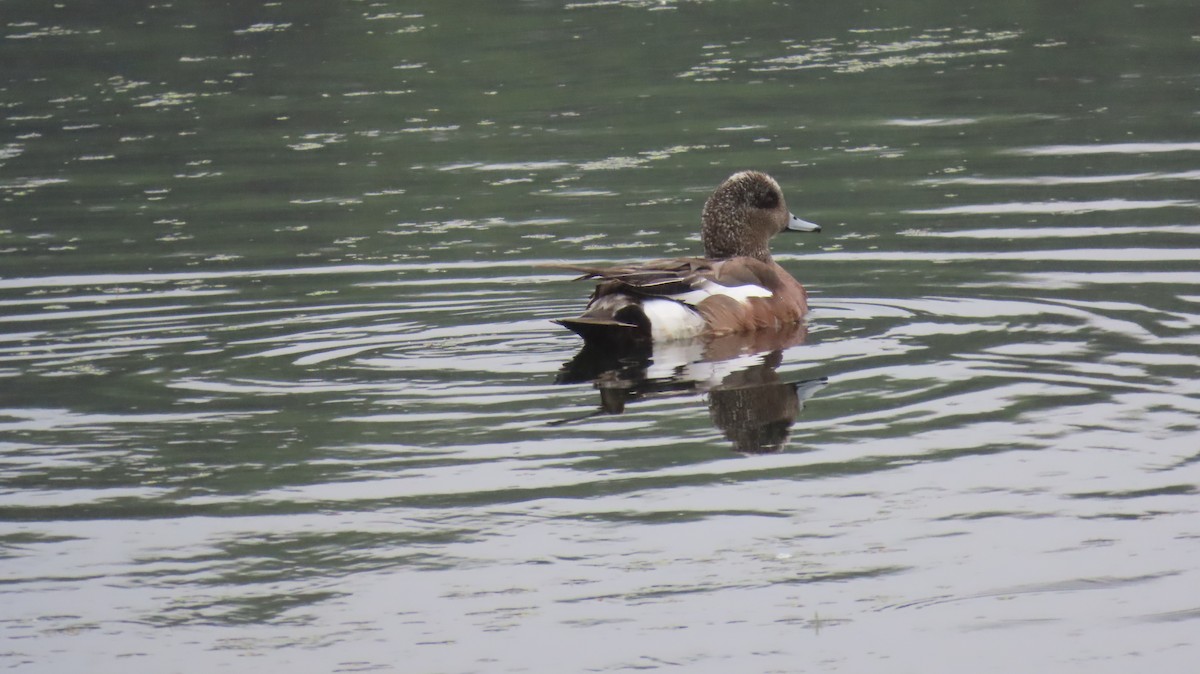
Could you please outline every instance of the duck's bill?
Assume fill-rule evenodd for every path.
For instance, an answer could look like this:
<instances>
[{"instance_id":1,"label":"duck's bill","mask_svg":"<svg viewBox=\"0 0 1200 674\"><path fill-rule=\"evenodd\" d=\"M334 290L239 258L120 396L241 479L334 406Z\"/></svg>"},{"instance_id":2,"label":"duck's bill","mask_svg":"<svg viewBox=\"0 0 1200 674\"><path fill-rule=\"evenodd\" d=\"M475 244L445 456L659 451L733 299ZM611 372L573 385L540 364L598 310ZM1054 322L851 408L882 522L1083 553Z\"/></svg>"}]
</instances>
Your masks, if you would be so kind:
<instances>
[{"instance_id":1,"label":"duck's bill","mask_svg":"<svg viewBox=\"0 0 1200 674\"><path fill-rule=\"evenodd\" d=\"M819 225L799 218L793 214L790 214L790 219L786 229L793 231L808 232L820 232L821 228Z\"/></svg>"}]
</instances>

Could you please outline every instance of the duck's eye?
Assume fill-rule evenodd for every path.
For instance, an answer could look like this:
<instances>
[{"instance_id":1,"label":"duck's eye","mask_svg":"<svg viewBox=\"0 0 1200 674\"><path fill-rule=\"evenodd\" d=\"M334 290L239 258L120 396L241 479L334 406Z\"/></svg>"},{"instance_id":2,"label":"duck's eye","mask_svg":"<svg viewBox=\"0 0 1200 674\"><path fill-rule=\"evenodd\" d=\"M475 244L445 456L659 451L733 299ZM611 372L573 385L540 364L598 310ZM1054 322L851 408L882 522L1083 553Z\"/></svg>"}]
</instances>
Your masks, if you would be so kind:
<instances>
[{"instance_id":1,"label":"duck's eye","mask_svg":"<svg viewBox=\"0 0 1200 674\"><path fill-rule=\"evenodd\" d=\"M755 207L763 209L773 209L779 206L780 200L780 196L778 192L768 188L767 190L757 191L753 196L752 202Z\"/></svg>"}]
</instances>

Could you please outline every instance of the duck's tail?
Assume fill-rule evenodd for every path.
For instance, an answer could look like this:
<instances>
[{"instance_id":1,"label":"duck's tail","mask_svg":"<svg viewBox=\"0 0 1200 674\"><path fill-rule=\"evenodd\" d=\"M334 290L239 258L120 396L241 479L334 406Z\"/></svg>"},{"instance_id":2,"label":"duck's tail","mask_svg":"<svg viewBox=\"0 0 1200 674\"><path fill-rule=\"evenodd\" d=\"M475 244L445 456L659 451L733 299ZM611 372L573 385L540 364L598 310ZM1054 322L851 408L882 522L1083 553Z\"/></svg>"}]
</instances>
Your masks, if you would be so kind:
<instances>
[{"instance_id":1,"label":"duck's tail","mask_svg":"<svg viewBox=\"0 0 1200 674\"><path fill-rule=\"evenodd\" d=\"M571 330L584 339L585 343L601 345L621 346L638 344L650 341L649 321L642 309L640 299L621 294L612 294L596 298L581 316L554 320L554 322Z\"/></svg>"},{"instance_id":2,"label":"duck's tail","mask_svg":"<svg viewBox=\"0 0 1200 674\"><path fill-rule=\"evenodd\" d=\"M638 326L634 324L612 319L582 316L574 318L556 319L552 321L571 330L587 341L591 341L610 334L624 334L636 331Z\"/></svg>"}]
</instances>

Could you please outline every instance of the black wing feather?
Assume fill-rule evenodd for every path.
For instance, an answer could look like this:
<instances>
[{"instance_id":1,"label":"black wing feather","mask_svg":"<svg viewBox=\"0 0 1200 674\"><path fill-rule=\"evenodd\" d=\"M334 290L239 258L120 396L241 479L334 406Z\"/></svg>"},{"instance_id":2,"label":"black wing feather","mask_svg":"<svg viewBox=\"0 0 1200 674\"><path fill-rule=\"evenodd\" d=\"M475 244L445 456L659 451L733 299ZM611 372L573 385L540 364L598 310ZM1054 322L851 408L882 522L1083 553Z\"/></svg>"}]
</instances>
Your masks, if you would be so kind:
<instances>
[{"instance_id":1,"label":"black wing feather","mask_svg":"<svg viewBox=\"0 0 1200 674\"><path fill-rule=\"evenodd\" d=\"M596 297L615 292L626 292L653 297L666 297L686 293L705 282L705 273L713 271L711 262L700 258L658 260L634 265L606 267L593 267L569 265L558 265L556 267L582 273L576 280L601 279L596 292Z\"/></svg>"}]
</instances>

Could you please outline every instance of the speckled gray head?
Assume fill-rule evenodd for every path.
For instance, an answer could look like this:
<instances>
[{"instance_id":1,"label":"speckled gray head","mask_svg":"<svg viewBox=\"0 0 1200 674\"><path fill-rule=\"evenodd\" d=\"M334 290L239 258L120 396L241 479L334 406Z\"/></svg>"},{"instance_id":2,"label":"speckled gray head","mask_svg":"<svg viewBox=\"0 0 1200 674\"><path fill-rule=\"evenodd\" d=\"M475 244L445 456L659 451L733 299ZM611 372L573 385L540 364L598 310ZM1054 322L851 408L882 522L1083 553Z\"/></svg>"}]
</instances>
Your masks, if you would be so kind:
<instances>
[{"instance_id":1,"label":"speckled gray head","mask_svg":"<svg viewBox=\"0 0 1200 674\"><path fill-rule=\"evenodd\" d=\"M820 226L799 218L789 212L781 188L775 180L766 174L758 171L743 171L734 174L718 187L705 203L702 213L702 240L707 258L722 259L739 256L747 256L766 261L771 259L767 242L776 234L785 230L819 232Z\"/></svg>"}]
</instances>

